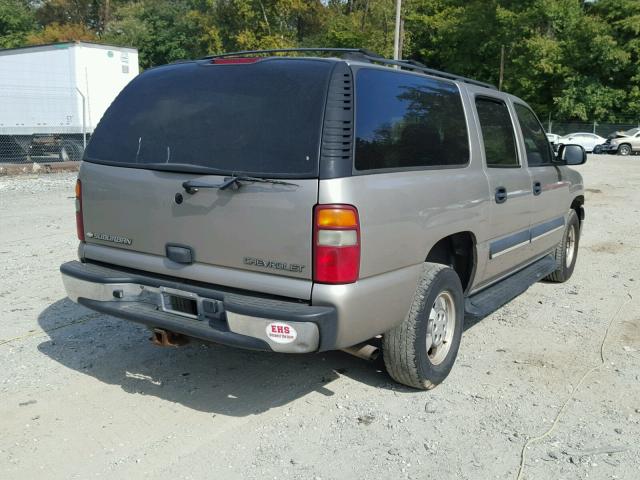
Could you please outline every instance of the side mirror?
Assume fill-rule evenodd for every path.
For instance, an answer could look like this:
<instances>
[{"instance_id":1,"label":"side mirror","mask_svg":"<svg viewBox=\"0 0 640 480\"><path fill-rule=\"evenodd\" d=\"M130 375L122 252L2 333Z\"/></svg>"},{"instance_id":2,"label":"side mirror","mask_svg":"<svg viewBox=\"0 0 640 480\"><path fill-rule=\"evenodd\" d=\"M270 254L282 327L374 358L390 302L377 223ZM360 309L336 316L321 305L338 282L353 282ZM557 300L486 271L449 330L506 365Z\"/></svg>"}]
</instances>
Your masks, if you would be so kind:
<instances>
[{"instance_id":1,"label":"side mirror","mask_svg":"<svg viewBox=\"0 0 640 480\"><path fill-rule=\"evenodd\" d=\"M567 165L580 165L585 163L587 159L586 152L582 146L573 144L563 145L559 147L557 156L558 162Z\"/></svg>"}]
</instances>

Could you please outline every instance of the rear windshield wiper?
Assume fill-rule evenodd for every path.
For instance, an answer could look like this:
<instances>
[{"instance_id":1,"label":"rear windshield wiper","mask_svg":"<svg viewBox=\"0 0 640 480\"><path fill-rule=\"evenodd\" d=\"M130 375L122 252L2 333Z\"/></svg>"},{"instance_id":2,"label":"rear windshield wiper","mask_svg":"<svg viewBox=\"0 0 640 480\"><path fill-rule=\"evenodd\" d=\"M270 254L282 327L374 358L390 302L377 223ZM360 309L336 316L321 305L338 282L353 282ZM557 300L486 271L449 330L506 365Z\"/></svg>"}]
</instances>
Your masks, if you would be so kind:
<instances>
[{"instance_id":1,"label":"rear windshield wiper","mask_svg":"<svg viewBox=\"0 0 640 480\"><path fill-rule=\"evenodd\" d=\"M238 176L225 177L223 182L218 184L212 184L195 180L191 180L183 182L182 185L186 192L190 194L195 194L200 188L217 188L221 190L225 190L231 188L235 190L242 186L242 182L268 183L270 184L279 185L298 186L297 184L285 181L240 175Z\"/></svg>"}]
</instances>

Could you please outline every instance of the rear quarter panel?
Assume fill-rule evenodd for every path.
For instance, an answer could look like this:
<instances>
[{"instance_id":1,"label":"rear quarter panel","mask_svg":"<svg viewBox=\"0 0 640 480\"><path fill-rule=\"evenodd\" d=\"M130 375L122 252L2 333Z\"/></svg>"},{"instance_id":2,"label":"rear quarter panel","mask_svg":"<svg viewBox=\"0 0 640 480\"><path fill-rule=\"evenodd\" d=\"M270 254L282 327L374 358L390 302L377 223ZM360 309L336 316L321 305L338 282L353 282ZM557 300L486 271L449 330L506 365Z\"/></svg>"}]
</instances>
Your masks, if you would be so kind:
<instances>
[{"instance_id":1,"label":"rear quarter panel","mask_svg":"<svg viewBox=\"0 0 640 480\"><path fill-rule=\"evenodd\" d=\"M476 146L472 141L472 161L468 167L459 169L386 173L320 181L319 203L341 203L355 205L359 212L361 231L361 273L358 282L348 285L331 285L313 284L312 304L336 306L340 320L336 342L338 348L349 346L385 332L400 323L409 309L422 266L431 248L442 238L461 231L471 231L476 238L476 272L481 272L488 256L488 241L492 236L489 220L494 203L490 197L486 178ZM573 199L584 193L581 174L567 167L559 167L568 183L567 212ZM473 278L470 290L478 283Z\"/></svg>"},{"instance_id":2,"label":"rear quarter panel","mask_svg":"<svg viewBox=\"0 0 640 480\"><path fill-rule=\"evenodd\" d=\"M320 181L319 203L340 203L354 205L359 211L361 234L361 252L360 275L358 282L348 285L331 285L313 284L312 304L336 306L339 322L336 343L338 348L350 346L387 331L401 322L409 309L423 264L431 248L442 238L461 231L471 231L478 241L476 258L481 259L486 256L487 220L490 206L486 176L481 169L471 165L465 168L442 170L430 170L364 175Z\"/></svg>"},{"instance_id":3,"label":"rear quarter panel","mask_svg":"<svg viewBox=\"0 0 640 480\"><path fill-rule=\"evenodd\" d=\"M423 263L433 245L446 236L461 231L471 231L480 241L487 236L483 223L488 216L489 202L486 176L482 170L470 166L464 168L386 173L363 175L320 181L319 203L341 203L354 205L359 211L361 234L361 254L360 279Z\"/></svg>"}]
</instances>

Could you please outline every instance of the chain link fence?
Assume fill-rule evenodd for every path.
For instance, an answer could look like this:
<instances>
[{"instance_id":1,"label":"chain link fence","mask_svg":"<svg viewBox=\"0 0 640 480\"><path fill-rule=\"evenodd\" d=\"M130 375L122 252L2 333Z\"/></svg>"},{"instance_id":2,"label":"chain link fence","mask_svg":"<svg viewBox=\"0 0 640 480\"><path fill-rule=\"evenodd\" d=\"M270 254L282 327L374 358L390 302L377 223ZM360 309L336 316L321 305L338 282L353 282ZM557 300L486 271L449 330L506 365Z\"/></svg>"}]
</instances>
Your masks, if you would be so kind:
<instances>
[{"instance_id":1,"label":"chain link fence","mask_svg":"<svg viewBox=\"0 0 640 480\"><path fill-rule=\"evenodd\" d=\"M25 87L18 85L3 85L0 88L0 165L15 164L63 162L75 162L81 160L93 127L84 95L78 90L50 87Z\"/></svg>"},{"instance_id":2,"label":"chain link fence","mask_svg":"<svg viewBox=\"0 0 640 480\"><path fill-rule=\"evenodd\" d=\"M615 132L628 130L633 128L640 127L640 118L636 120L630 120L626 122L617 123L583 122L556 122L552 120L547 121L545 126L548 133L556 134L560 136L564 136L569 134L582 133L593 133L605 138L613 136Z\"/></svg>"},{"instance_id":3,"label":"chain link fence","mask_svg":"<svg viewBox=\"0 0 640 480\"><path fill-rule=\"evenodd\" d=\"M63 134L56 134L10 135L0 134L0 164L17 164L80 161L83 155L85 146L85 137L81 134Z\"/></svg>"}]
</instances>

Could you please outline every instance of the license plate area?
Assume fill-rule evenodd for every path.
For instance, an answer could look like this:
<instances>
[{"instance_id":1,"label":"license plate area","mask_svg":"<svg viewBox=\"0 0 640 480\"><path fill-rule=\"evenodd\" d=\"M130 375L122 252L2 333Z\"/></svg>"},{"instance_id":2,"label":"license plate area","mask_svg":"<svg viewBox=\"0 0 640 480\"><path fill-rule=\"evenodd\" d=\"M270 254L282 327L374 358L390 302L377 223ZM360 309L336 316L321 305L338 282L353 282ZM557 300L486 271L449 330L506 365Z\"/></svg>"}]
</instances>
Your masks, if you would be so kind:
<instances>
[{"instance_id":1,"label":"license plate area","mask_svg":"<svg viewBox=\"0 0 640 480\"><path fill-rule=\"evenodd\" d=\"M188 318L195 319L199 319L199 298L196 294L164 287L160 287L161 306L162 310L166 312L182 316Z\"/></svg>"}]
</instances>

